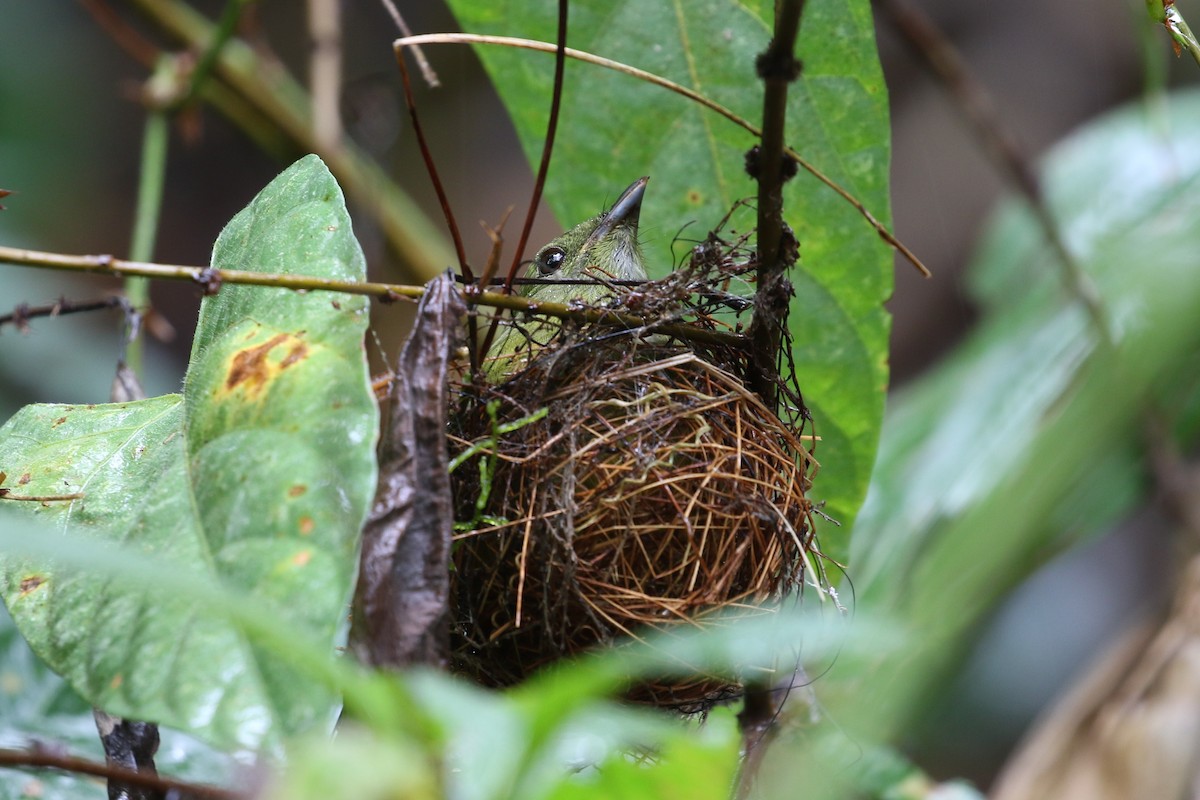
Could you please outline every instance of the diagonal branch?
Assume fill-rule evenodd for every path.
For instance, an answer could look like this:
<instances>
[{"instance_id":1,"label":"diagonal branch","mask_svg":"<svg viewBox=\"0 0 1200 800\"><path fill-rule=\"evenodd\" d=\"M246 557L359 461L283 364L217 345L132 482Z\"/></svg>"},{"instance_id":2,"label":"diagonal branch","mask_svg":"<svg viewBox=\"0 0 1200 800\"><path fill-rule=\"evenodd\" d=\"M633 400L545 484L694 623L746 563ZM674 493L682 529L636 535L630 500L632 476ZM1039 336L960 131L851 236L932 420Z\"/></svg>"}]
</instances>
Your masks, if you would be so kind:
<instances>
[{"instance_id":1,"label":"diagonal branch","mask_svg":"<svg viewBox=\"0 0 1200 800\"><path fill-rule=\"evenodd\" d=\"M874 0L876 6L888 15L897 31L951 96L979 138L985 151L1029 206L1055 255L1068 290L1082 303L1092 324L1102 341L1111 342L1112 336L1106 314L1095 286L1068 248L1052 212L1047 204L1036 174L1025 158L1015 137L1006 127L986 88L974 78L958 51L923 11L907 0Z\"/></svg>"},{"instance_id":2,"label":"diagonal branch","mask_svg":"<svg viewBox=\"0 0 1200 800\"><path fill-rule=\"evenodd\" d=\"M75 774L88 775L156 790L171 792L183 797L196 798L200 800L246 800L252 793L171 779L56 753L44 748L33 747L27 750L0 749L0 767L10 768L53 769Z\"/></svg>"},{"instance_id":3,"label":"diagonal branch","mask_svg":"<svg viewBox=\"0 0 1200 800\"><path fill-rule=\"evenodd\" d=\"M762 137L761 129L705 95L656 74L610 59L572 48L563 48L567 57L622 73L680 95L718 114L757 137ZM879 221L852 193L830 178L791 147L787 147L784 152L803 169L852 206L887 244L907 260L926 278L933 275L916 255ZM393 45L398 49L426 44L493 44L548 53L556 53L556 44L520 38L462 33L440 33L408 36L396 40Z\"/></svg>"},{"instance_id":4,"label":"diagonal branch","mask_svg":"<svg viewBox=\"0 0 1200 800\"><path fill-rule=\"evenodd\" d=\"M350 198L371 214L395 250L421 279L433 278L455 259L442 234L411 198L400 189L371 157L348 139L334 151L322 151L313 130L310 97L296 80L276 68L269 68L254 50L235 36L221 48L214 65L214 87L221 87L238 102L233 107L250 108L254 114L265 118L301 152L319 152ZM217 32L216 26L181 0L133 0L133 4L160 30L192 50L205 53ZM236 125L247 129L258 121L242 113L229 116Z\"/></svg>"}]
</instances>

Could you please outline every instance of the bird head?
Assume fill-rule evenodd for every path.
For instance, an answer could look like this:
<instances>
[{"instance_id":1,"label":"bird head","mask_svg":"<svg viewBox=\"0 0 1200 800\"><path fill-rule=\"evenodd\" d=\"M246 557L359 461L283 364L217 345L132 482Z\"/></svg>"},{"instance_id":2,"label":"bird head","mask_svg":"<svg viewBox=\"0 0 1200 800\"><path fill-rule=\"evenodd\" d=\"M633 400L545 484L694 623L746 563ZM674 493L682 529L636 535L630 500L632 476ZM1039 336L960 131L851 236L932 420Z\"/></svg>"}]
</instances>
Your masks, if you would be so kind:
<instances>
[{"instance_id":1,"label":"bird head","mask_svg":"<svg viewBox=\"0 0 1200 800\"><path fill-rule=\"evenodd\" d=\"M607 211L577 225L541 248L526 271L526 277L554 279L645 280L647 276L637 235L641 204L648 178L642 177L629 186ZM567 302L572 299L595 300L612 293L603 286L557 285L525 285L522 290L523 295L545 301Z\"/></svg>"},{"instance_id":2,"label":"bird head","mask_svg":"<svg viewBox=\"0 0 1200 800\"><path fill-rule=\"evenodd\" d=\"M604 282L624 280L645 280L647 276L637 236L641 203L648 178L643 177L631 184L607 211L577 225L541 248L525 272L524 277L569 280L594 279L600 282L594 285L566 284L524 284L519 292L532 300L562 303L580 302L596 304L613 295L613 288ZM505 327L492 346L483 371L491 382L498 383L520 370L552 340L560 328L560 321L551 317Z\"/></svg>"}]
</instances>

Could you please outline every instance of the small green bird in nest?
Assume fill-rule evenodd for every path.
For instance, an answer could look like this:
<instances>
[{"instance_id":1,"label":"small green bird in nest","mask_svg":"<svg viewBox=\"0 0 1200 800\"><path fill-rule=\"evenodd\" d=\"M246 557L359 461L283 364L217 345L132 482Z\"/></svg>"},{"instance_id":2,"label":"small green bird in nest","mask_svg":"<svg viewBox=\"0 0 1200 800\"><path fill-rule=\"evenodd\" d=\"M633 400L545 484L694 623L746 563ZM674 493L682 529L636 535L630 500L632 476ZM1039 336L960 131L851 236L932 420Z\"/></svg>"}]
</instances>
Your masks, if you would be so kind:
<instances>
[{"instance_id":1,"label":"small green bird in nest","mask_svg":"<svg viewBox=\"0 0 1200 800\"><path fill-rule=\"evenodd\" d=\"M521 295L536 301L598 305L615 293L614 281L646 280L647 276L637 235L641 205L648 177L642 177L629 186L607 211L577 225L540 249L522 277L565 281L594 280L595 284L553 283L521 285L518 290ZM502 330L489 352L483 371L491 383L499 383L519 372L550 342L561 327L561 320L542 317L528 322L513 322Z\"/></svg>"},{"instance_id":2,"label":"small green bird in nest","mask_svg":"<svg viewBox=\"0 0 1200 800\"><path fill-rule=\"evenodd\" d=\"M719 325L692 303L692 295L719 294L740 265L741 243L728 244L712 233L691 260L662 281L633 289L622 283L647 279L636 231L646 178L634 182L606 212L582 223L540 249L522 276L565 281L521 284L520 293L535 304L587 305L627 313L643 323L612 336L608 325L566 325L559 318L515 311L502 327L483 368L490 384L508 381L495 392L466 392L450 421L452 457L459 463L478 456L478 470L456 469L451 474L458 526L450 584L452 668L490 686L509 686L557 659L622 641L642 630L709 625L719 611L746 611L777 602L806 584L828 585L811 522L812 504L805 496L817 467L800 425L782 420L747 387L745 350L732 346L695 344L680 328L710 333ZM628 697L672 708L703 710L741 690L734 677L682 660L670 674L641 680Z\"/></svg>"}]
</instances>

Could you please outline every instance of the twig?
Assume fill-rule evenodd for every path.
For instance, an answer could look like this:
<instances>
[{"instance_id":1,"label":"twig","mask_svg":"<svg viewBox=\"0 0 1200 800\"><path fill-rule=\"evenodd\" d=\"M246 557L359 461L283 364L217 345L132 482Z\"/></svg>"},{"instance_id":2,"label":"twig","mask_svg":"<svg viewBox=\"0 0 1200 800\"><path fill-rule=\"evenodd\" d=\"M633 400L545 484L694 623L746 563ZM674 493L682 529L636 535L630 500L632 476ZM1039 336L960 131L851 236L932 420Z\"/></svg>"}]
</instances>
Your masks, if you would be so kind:
<instances>
[{"instance_id":1,"label":"twig","mask_svg":"<svg viewBox=\"0 0 1200 800\"><path fill-rule=\"evenodd\" d=\"M153 256L163 198L169 135L168 111L153 107L148 109L144 128L135 219L131 239L130 256L133 261L149 261ZM149 282L145 277L129 276L124 283L125 293L131 306L143 314L150 308ZM140 374L142 365L143 340L135 334L127 344L125 361L135 374Z\"/></svg>"},{"instance_id":2,"label":"twig","mask_svg":"<svg viewBox=\"0 0 1200 800\"><path fill-rule=\"evenodd\" d=\"M226 4L216 25L212 36L204 47L190 76L188 90L179 102L180 106L185 105L196 96L199 91L207 82L217 62L222 50L235 33L243 10L252 0L226 0Z\"/></svg>"},{"instance_id":3,"label":"twig","mask_svg":"<svg viewBox=\"0 0 1200 800\"><path fill-rule=\"evenodd\" d=\"M377 297L387 301L403 298L418 299L424 294L424 287L371 282L340 281L303 275L268 273L129 261L115 258L110 255L69 255L0 246L0 263L121 276L138 275L159 279L189 281L199 284L209 292L219 291L223 284L263 286L295 290L326 291ZM468 303L556 317L584 322L612 324L630 328L652 327L654 331L678 338L720 346L746 348L748 339L740 334L700 329L691 325L675 323L659 324L634 315L602 309L582 308L569 304L547 302L499 292L465 292Z\"/></svg>"},{"instance_id":4,"label":"twig","mask_svg":"<svg viewBox=\"0 0 1200 800\"><path fill-rule=\"evenodd\" d=\"M795 261L794 242L783 221L783 184L794 172L794 167L785 161L785 129L789 86L800 74L801 65L794 54L805 0L780 0L776 4L775 31L767 48L756 60L756 70L764 82L763 131L754 166L759 186L757 217L758 276L754 316L750 325L751 353L750 387L773 413L778 408L780 348L792 292L785 272ZM748 797L774 726L778 708L770 684L760 679L746 681L744 707L738 718L747 755L738 778L737 797Z\"/></svg>"},{"instance_id":5,"label":"twig","mask_svg":"<svg viewBox=\"0 0 1200 800\"><path fill-rule=\"evenodd\" d=\"M754 167L759 186L757 216L758 275L754 316L751 324L752 356L751 386L769 408L776 409L778 394L778 362L780 345L792 289L783 275L795 259L785 238L786 233L783 218L783 184L791 175L784 160L786 112L789 86L799 76L800 63L794 55L804 0L783 0L777 6L775 35L755 64L764 83L763 132Z\"/></svg>"},{"instance_id":6,"label":"twig","mask_svg":"<svg viewBox=\"0 0 1200 800\"><path fill-rule=\"evenodd\" d=\"M513 281L517 275L523 253L528 241L544 189L557 130L564 82L569 0L559 0L558 7L555 52L555 66L549 116L534 188L514 252L513 259L506 276L506 281L503 291L510 293ZM479 351L485 354L489 352L499 326L500 319L498 315L492 319Z\"/></svg>"},{"instance_id":7,"label":"twig","mask_svg":"<svg viewBox=\"0 0 1200 800\"><path fill-rule=\"evenodd\" d=\"M471 269L467 261L463 241L444 186L442 182L420 120L407 66L402 52L395 50L395 56L401 76L405 102L426 170L439 201L440 207L450 233L461 275L468 279L473 277Z\"/></svg>"},{"instance_id":8,"label":"twig","mask_svg":"<svg viewBox=\"0 0 1200 800\"><path fill-rule=\"evenodd\" d=\"M562 98L565 66L565 55L568 24L568 12L569 4L567 0L558 0L558 9L555 54L555 67L550 108L540 161L534 188L521 232L517 242L512 263L508 272L509 281L515 278L520 264L520 260L529 237L544 188L555 141Z\"/></svg>"},{"instance_id":9,"label":"twig","mask_svg":"<svg viewBox=\"0 0 1200 800\"><path fill-rule=\"evenodd\" d=\"M332 152L340 147L343 139L343 131L340 112L340 95L342 70L340 10L338 0L308 0L308 19L313 48L310 71L311 93L313 101L313 137L323 152Z\"/></svg>"},{"instance_id":10,"label":"twig","mask_svg":"<svg viewBox=\"0 0 1200 800\"><path fill-rule=\"evenodd\" d=\"M373 160L351 141L345 141L342 147L322 155L347 194L374 218L395 250L422 280L439 275L454 257L440 232L411 198L400 189ZM260 117L269 120L301 153L320 150L311 128L311 103L303 88L292 78L278 70L266 69L261 58L244 42L234 36L217 55L214 71L222 86L232 90L235 102L231 108L253 108L253 115L230 114L231 122L249 129ZM216 33L213 24L181 0L133 0L134 5L158 28L193 49L203 52Z\"/></svg>"},{"instance_id":11,"label":"twig","mask_svg":"<svg viewBox=\"0 0 1200 800\"><path fill-rule=\"evenodd\" d=\"M711 110L757 137L762 137L761 129L715 101L693 90L655 74L617 61L572 48L563 48L567 57L619 72L678 94ZM790 146L783 151L802 168L852 206L890 247L897 251L925 277L931 277L932 273L911 250L892 234L854 195L827 176ZM534 40L497 36L460 33L440 33L410 36L395 40L394 45L397 49L425 44L493 44L554 54L557 49L555 44Z\"/></svg>"},{"instance_id":12,"label":"twig","mask_svg":"<svg viewBox=\"0 0 1200 800\"><path fill-rule=\"evenodd\" d=\"M79 2L101 28L111 38L127 53L144 66L150 69L159 57L159 49L138 30L117 13L108 3L101 0L79 0Z\"/></svg>"},{"instance_id":13,"label":"twig","mask_svg":"<svg viewBox=\"0 0 1200 800\"><path fill-rule=\"evenodd\" d=\"M57 495L23 495L13 494L10 489L0 487L0 500L22 501L46 503L50 502L71 501L85 498L85 493L81 492L69 493Z\"/></svg>"},{"instance_id":14,"label":"twig","mask_svg":"<svg viewBox=\"0 0 1200 800\"><path fill-rule=\"evenodd\" d=\"M759 687L747 686L743 702L743 709L738 715L738 721L742 736L742 745L745 755L740 764L735 799L740 800L750 797L754 777L758 774L767 750L767 746L774 737L779 710L769 687Z\"/></svg>"},{"instance_id":15,"label":"twig","mask_svg":"<svg viewBox=\"0 0 1200 800\"><path fill-rule=\"evenodd\" d=\"M425 56L422 48L414 45L412 52L423 77L430 88L440 88L440 80ZM382 4L393 20L402 36L411 36L412 32L395 4L392 0L381 0Z\"/></svg>"},{"instance_id":16,"label":"twig","mask_svg":"<svg viewBox=\"0 0 1200 800\"><path fill-rule=\"evenodd\" d=\"M1172 38L1172 45L1176 55L1180 55L1182 50L1186 49L1196 62L1200 65L1200 44L1179 11L1175 6L1174 0L1146 0L1147 9L1152 19L1164 26Z\"/></svg>"},{"instance_id":17,"label":"twig","mask_svg":"<svg viewBox=\"0 0 1200 800\"><path fill-rule=\"evenodd\" d=\"M191 281L216 292L222 284L256 285L297 290L325 290L345 293L395 298L401 297L420 298L422 287L334 280L309 276L254 272L242 270L222 270L209 267L165 264L118 259L110 255L71 255L0 246L0 263L121 276L141 276L158 279Z\"/></svg>"},{"instance_id":18,"label":"twig","mask_svg":"<svg viewBox=\"0 0 1200 800\"><path fill-rule=\"evenodd\" d=\"M70 773L87 775L165 791L175 791L186 797L207 800L242 800L250 797L251 793L183 781L111 766L76 757L58 754L43 748L33 748L26 750L0 749L0 767L37 769L42 768L60 770Z\"/></svg>"},{"instance_id":19,"label":"twig","mask_svg":"<svg viewBox=\"0 0 1200 800\"><path fill-rule=\"evenodd\" d=\"M1037 177L1025 158L1015 138L1006 128L985 87L972 76L960 54L925 13L907 0L873 0L889 16L895 28L954 99L990 155L1030 207L1056 256L1069 290L1084 305L1093 326L1103 341L1112 343L1110 327L1097 290L1063 240L1058 224L1046 203Z\"/></svg>"},{"instance_id":20,"label":"twig","mask_svg":"<svg viewBox=\"0 0 1200 800\"><path fill-rule=\"evenodd\" d=\"M30 306L26 304L18 304L11 313L0 315L0 327L6 324L11 324L23 331L29 319L43 317L55 317L63 315L120 307L126 305L126 299L118 294L104 299L85 301L72 301L62 297L54 303L40 306Z\"/></svg>"},{"instance_id":21,"label":"twig","mask_svg":"<svg viewBox=\"0 0 1200 800\"><path fill-rule=\"evenodd\" d=\"M228 87L218 82L208 81L198 88L198 95L220 113L240 126L244 132L267 153L282 160L294 155L297 147L267 117ZM100 0L80 0L81 5L92 15L93 19L127 55L152 71L166 54L116 15L108 5Z\"/></svg>"},{"instance_id":22,"label":"twig","mask_svg":"<svg viewBox=\"0 0 1200 800\"><path fill-rule=\"evenodd\" d=\"M1176 46L1187 50L1196 62L1200 66L1200 43L1176 7L1172 3L1165 11L1165 19L1164 24L1171 35Z\"/></svg>"},{"instance_id":23,"label":"twig","mask_svg":"<svg viewBox=\"0 0 1200 800\"><path fill-rule=\"evenodd\" d=\"M405 102L418 142L419 149L429 177L436 194L453 243L459 267L459 275L469 282L473 281L474 275L466 257L465 248L460 231L430 148L421 125L408 69L402 52L397 49L394 53L401 76ZM478 368L478 351L476 346L478 341L476 316L472 314L467 317L467 338L470 370L473 374Z\"/></svg>"}]
</instances>

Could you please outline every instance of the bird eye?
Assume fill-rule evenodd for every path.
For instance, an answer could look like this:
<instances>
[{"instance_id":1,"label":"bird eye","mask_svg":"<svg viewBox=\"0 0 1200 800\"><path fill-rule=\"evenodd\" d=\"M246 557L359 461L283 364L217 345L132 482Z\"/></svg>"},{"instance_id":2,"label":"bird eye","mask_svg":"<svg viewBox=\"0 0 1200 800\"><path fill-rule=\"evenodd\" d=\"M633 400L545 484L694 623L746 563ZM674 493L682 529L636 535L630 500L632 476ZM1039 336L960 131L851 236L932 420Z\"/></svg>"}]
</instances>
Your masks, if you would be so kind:
<instances>
[{"instance_id":1,"label":"bird eye","mask_svg":"<svg viewBox=\"0 0 1200 800\"><path fill-rule=\"evenodd\" d=\"M535 262L538 270L541 275L548 275L555 272L561 268L565 260L566 252L560 247L554 246L544 248L538 255Z\"/></svg>"}]
</instances>

